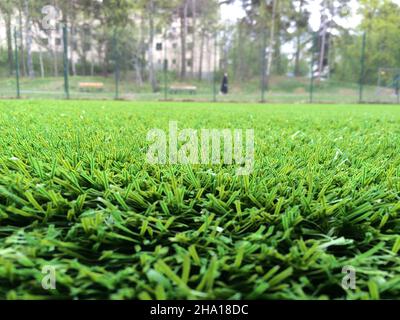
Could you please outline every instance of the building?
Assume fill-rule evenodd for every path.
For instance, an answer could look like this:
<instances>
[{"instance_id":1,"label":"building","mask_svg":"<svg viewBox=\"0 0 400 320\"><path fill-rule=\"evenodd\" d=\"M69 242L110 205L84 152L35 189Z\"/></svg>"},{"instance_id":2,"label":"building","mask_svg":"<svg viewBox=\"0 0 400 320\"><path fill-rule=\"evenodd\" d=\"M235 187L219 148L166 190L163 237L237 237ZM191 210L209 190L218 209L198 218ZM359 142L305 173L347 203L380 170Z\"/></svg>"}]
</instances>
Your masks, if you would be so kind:
<instances>
[{"instance_id":1,"label":"building","mask_svg":"<svg viewBox=\"0 0 400 320\"><path fill-rule=\"evenodd\" d=\"M220 51L216 45L215 34L201 30L194 30L192 18L187 18L186 49L185 59L182 59L182 44L181 33L182 29L181 22L183 21L176 16L168 28L157 33L154 38L153 47L153 52L155 64L157 69L163 69L164 61L167 63L168 69L180 73L182 69L183 60L186 65L186 73L188 77L192 76L197 77L201 70L202 78L210 78L215 70L219 70Z\"/></svg>"},{"instance_id":2,"label":"building","mask_svg":"<svg viewBox=\"0 0 400 320\"><path fill-rule=\"evenodd\" d=\"M148 29L143 35L146 46L145 62L147 69L149 65L149 52L151 48L153 55L153 63L156 70L162 70L165 63L170 71L180 74L183 68L182 63L185 63L186 76L199 78L201 72L201 78L211 78L214 71L219 69L220 54L216 44L214 34L200 27L194 28L192 17L187 17L186 22L186 51L184 59L182 55L182 44L181 33L183 29L181 25L182 19L175 13L168 27L162 30L156 30L153 43L149 43ZM91 36L91 31L98 29L100 21L95 20L89 25L81 22L79 27L69 26L68 32L69 50L68 55L73 74L75 74L76 65L83 63L89 65L93 71L94 66L104 62L107 49L106 42L101 43ZM50 75L54 72L44 71L47 63L53 65L52 69L61 71L61 66L63 51L63 35L60 23L52 25L52 28L44 29L42 24L32 24L32 39L31 52L35 59L34 64L40 66L40 74ZM7 46L6 35L6 27L2 18L0 21L0 46L4 48ZM18 19L17 14L13 18L12 25L25 27L25 22ZM25 40L25 29L17 41ZM36 74L39 74L39 70L35 69Z\"/></svg>"}]
</instances>

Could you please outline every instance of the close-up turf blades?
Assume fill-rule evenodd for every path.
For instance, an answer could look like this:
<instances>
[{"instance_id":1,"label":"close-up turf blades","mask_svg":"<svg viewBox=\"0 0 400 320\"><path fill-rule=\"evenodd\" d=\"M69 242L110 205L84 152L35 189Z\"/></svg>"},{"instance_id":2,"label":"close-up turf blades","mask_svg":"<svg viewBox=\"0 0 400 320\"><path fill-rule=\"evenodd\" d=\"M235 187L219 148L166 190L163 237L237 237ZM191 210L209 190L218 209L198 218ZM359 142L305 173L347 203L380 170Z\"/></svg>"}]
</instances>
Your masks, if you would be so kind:
<instances>
[{"instance_id":1,"label":"close-up turf blades","mask_svg":"<svg viewBox=\"0 0 400 320\"><path fill-rule=\"evenodd\" d=\"M400 295L400 109L390 105L283 105L155 103L51 101L0 101L0 297L7 299L397 299ZM236 165L149 164L145 159L149 144L145 134L154 127L168 131L169 121L177 121L179 129L225 128L254 129L255 155L253 171L247 176L235 175ZM43 266L54 266L57 277L56 290L43 290ZM356 270L356 288L345 290L342 284L346 266Z\"/></svg>"}]
</instances>

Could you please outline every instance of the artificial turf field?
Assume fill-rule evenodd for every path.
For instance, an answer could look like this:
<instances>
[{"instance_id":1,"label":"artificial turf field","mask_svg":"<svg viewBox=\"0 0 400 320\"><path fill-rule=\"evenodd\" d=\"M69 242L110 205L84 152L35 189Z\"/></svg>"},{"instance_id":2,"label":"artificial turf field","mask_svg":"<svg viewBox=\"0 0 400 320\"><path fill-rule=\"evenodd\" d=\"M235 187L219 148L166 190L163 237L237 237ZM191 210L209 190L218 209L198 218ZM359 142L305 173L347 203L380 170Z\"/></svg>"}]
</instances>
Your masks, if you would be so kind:
<instances>
[{"instance_id":1,"label":"artificial turf field","mask_svg":"<svg viewBox=\"0 0 400 320\"><path fill-rule=\"evenodd\" d=\"M119 102L93 101L0 101L0 298L15 299L110 299L346 299L397 299L400 295L400 107L385 105L278 105ZM255 135L255 162L253 174L246 176L235 176L235 167L228 165L151 165L146 162L146 133L153 128L167 128L170 120L178 121L179 128L253 128ZM56 267L56 290L42 289L42 268L47 265ZM356 289L344 290L341 286L345 265L356 269Z\"/></svg>"}]
</instances>

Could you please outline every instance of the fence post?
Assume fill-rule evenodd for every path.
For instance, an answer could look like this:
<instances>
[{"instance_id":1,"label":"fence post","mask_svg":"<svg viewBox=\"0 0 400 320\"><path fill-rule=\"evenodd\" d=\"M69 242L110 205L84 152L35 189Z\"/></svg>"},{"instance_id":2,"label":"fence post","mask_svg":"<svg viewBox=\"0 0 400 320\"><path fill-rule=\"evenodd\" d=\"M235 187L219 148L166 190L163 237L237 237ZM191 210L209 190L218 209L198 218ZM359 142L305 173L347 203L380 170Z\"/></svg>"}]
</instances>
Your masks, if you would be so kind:
<instances>
[{"instance_id":1,"label":"fence post","mask_svg":"<svg viewBox=\"0 0 400 320\"><path fill-rule=\"evenodd\" d=\"M362 103L363 99L363 93L364 75L365 57L366 38L366 32L363 33L362 41L362 45L360 62L361 66L360 76L359 87L359 103Z\"/></svg>"},{"instance_id":2,"label":"fence post","mask_svg":"<svg viewBox=\"0 0 400 320\"><path fill-rule=\"evenodd\" d=\"M68 79L69 71L68 51L68 45L67 28L66 23L63 23L63 57L64 77L64 90L66 99L70 99L69 88L69 77Z\"/></svg>"},{"instance_id":3,"label":"fence post","mask_svg":"<svg viewBox=\"0 0 400 320\"><path fill-rule=\"evenodd\" d=\"M16 89L17 97L19 100L20 96L20 92L19 67L19 55L18 51L17 34L17 30L15 26L14 28L14 36L15 54L15 62L16 80Z\"/></svg>"},{"instance_id":4,"label":"fence post","mask_svg":"<svg viewBox=\"0 0 400 320\"><path fill-rule=\"evenodd\" d=\"M113 42L112 40L113 45L114 57L114 63L115 81L115 99L118 100L119 98L119 72L120 74L119 65L118 51L117 44L116 31L114 28L113 38Z\"/></svg>"}]
</instances>

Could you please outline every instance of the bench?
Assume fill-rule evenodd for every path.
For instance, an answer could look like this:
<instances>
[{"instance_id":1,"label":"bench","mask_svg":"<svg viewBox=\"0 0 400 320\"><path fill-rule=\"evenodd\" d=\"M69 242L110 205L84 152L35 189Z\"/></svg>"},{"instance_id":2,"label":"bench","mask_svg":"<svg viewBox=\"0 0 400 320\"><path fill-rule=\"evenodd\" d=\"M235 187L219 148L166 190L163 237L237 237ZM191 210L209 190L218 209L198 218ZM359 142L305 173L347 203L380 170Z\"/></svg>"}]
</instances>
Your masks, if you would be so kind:
<instances>
[{"instance_id":1,"label":"bench","mask_svg":"<svg viewBox=\"0 0 400 320\"><path fill-rule=\"evenodd\" d=\"M102 91L104 87L104 84L101 82L81 82L80 81L79 86L80 91L89 91L93 89L98 91Z\"/></svg>"},{"instance_id":2,"label":"bench","mask_svg":"<svg viewBox=\"0 0 400 320\"><path fill-rule=\"evenodd\" d=\"M178 84L176 85L171 85L169 89L170 93L173 94L184 93L195 94L197 90L197 87L195 86Z\"/></svg>"}]
</instances>

